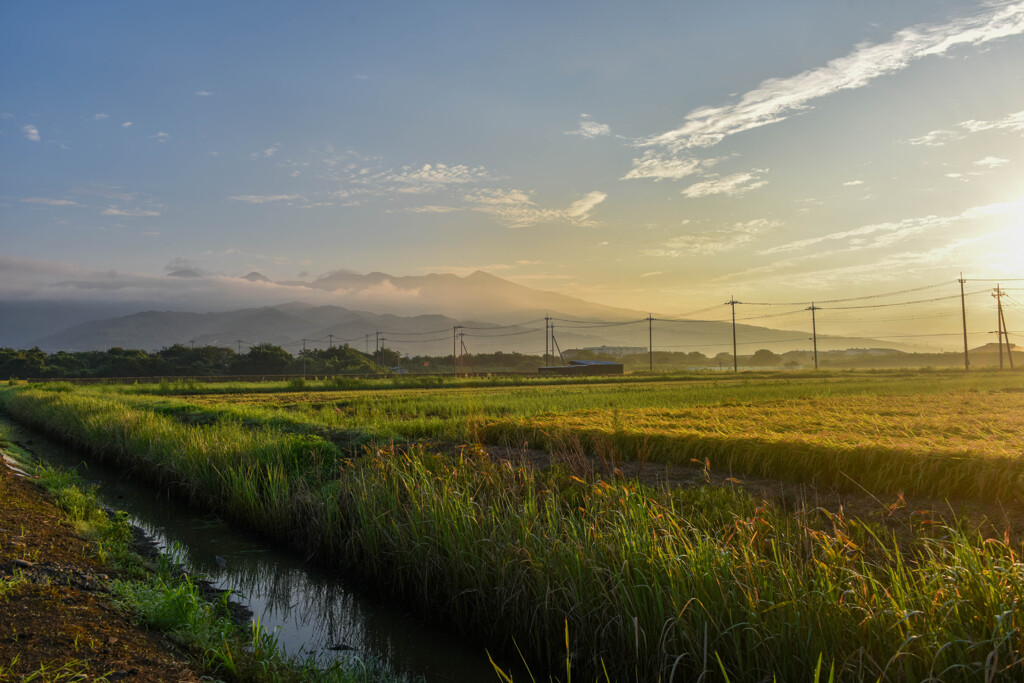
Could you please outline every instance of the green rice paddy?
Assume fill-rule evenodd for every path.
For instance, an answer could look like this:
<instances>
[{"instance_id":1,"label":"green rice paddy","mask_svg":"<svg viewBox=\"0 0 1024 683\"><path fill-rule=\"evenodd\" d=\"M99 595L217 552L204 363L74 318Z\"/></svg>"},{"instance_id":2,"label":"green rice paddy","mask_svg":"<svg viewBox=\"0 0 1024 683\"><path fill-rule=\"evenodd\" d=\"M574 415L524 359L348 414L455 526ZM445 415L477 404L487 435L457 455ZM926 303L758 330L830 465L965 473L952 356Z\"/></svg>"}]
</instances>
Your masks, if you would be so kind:
<instances>
[{"instance_id":1,"label":"green rice paddy","mask_svg":"<svg viewBox=\"0 0 1024 683\"><path fill-rule=\"evenodd\" d=\"M1019 680L1024 677L1024 569L1021 539L1013 523L1024 493L1024 375L1013 373L861 373L816 377L754 376L735 378L551 383L448 383L422 388L367 382L353 388L315 381L303 386L148 386L71 388L68 384L0 388L2 410L103 458L111 459L330 565L339 565L382 582L430 617L485 638L490 650L520 651L534 672L571 670L577 680L811 681L821 661L821 678L852 681ZM724 470L736 477L755 476L870 493L881 508L917 496L1005 512L982 527L950 516L941 524L886 524L883 516L858 517L809 505L781 506L732 487L651 488L622 478L593 479L559 461L545 469L492 458L475 444L554 450L569 443L586 455Z\"/></svg>"}]
</instances>

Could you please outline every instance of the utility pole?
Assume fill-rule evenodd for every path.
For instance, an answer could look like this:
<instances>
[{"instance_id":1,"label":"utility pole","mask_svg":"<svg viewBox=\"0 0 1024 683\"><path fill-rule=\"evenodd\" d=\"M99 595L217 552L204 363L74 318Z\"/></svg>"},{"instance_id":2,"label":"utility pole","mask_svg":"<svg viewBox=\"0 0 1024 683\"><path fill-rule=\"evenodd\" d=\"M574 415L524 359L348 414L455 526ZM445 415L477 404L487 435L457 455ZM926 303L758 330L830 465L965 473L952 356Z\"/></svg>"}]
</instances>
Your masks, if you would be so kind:
<instances>
[{"instance_id":1,"label":"utility pole","mask_svg":"<svg viewBox=\"0 0 1024 683\"><path fill-rule=\"evenodd\" d=\"M329 339L329 348L332 349L333 349L333 334L330 334L328 335Z\"/></svg>"},{"instance_id":2,"label":"utility pole","mask_svg":"<svg viewBox=\"0 0 1024 683\"><path fill-rule=\"evenodd\" d=\"M738 362L737 351L736 332L735 309L735 305L740 302L736 301L732 295L730 301L725 303L731 306L732 316L732 342L733 348L734 372L738 374Z\"/></svg>"},{"instance_id":3,"label":"utility pole","mask_svg":"<svg viewBox=\"0 0 1024 683\"><path fill-rule=\"evenodd\" d=\"M816 307L812 301L811 306L805 310L810 310L812 313L812 329L813 351L814 366L816 371L818 368L818 355L816 337L816 322L815 311L821 307Z\"/></svg>"},{"instance_id":4,"label":"utility pole","mask_svg":"<svg viewBox=\"0 0 1024 683\"><path fill-rule=\"evenodd\" d=\"M241 355L241 351L240 351L242 340L236 340L237 342L237 351L238 355Z\"/></svg>"},{"instance_id":5,"label":"utility pole","mask_svg":"<svg viewBox=\"0 0 1024 683\"><path fill-rule=\"evenodd\" d=\"M550 317L546 315L545 318L545 343L544 360L545 366L549 365L548 357L549 349L549 337Z\"/></svg>"},{"instance_id":6,"label":"utility pole","mask_svg":"<svg viewBox=\"0 0 1024 683\"><path fill-rule=\"evenodd\" d=\"M302 351L303 365L303 377L305 380L306 372L306 345L307 339L302 339L303 347Z\"/></svg>"},{"instance_id":7,"label":"utility pole","mask_svg":"<svg viewBox=\"0 0 1024 683\"><path fill-rule=\"evenodd\" d=\"M650 312L648 316L649 328L649 370L653 372L653 318Z\"/></svg>"},{"instance_id":8,"label":"utility pole","mask_svg":"<svg viewBox=\"0 0 1024 683\"><path fill-rule=\"evenodd\" d=\"M464 341L465 331L459 333L460 351L460 368L462 372L466 373L464 362L463 360L467 354L467 350Z\"/></svg>"},{"instance_id":9,"label":"utility pole","mask_svg":"<svg viewBox=\"0 0 1024 683\"><path fill-rule=\"evenodd\" d=\"M464 327L460 325L454 325L453 328L453 376L457 375L458 371L457 364L457 343L458 331Z\"/></svg>"},{"instance_id":10,"label":"utility pole","mask_svg":"<svg viewBox=\"0 0 1024 683\"><path fill-rule=\"evenodd\" d=\"M997 340L999 347L999 364L1000 370L1004 369L1003 359L1002 332L1001 291L998 283L992 295L997 301Z\"/></svg>"},{"instance_id":11,"label":"utility pole","mask_svg":"<svg viewBox=\"0 0 1024 683\"><path fill-rule=\"evenodd\" d=\"M194 339L190 339L190 350L194 350L194 344L195 340Z\"/></svg>"},{"instance_id":12,"label":"utility pole","mask_svg":"<svg viewBox=\"0 0 1024 683\"><path fill-rule=\"evenodd\" d=\"M374 356L375 360L379 363L380 362L381 352L380 354L381 348L380 333L379 330L375 332L375 352Z\"/></svg>"},{"instance_id":13,"label":"utility pole","mask_svg":"<svg viewBox=\"0 0 1024 683\"><path fill-rule=\"evenodd\" d=\"M999 307L999 313L1002 324L1003 333L1006 345L1008 362L1011 370L1014 370L1014 365L1011 347L1008 336L1008 330L1003 311L1001 305Z\"/></svg>"},{"instance_id":14,"label":"utility pole","mask_svg":"<svg viewBox=\"0 0 1024 683\"><path fill-rule=\"evenodd\" d=\"M965 281L961 271L958 281L960 285L963 331L964 364L965 372L969 370L970 365L969 361L966 316L964 285Z\"/></svg>"},{"instance_id":15,"label":"utility pole","mask_svg":"<svg viewBox=\"0 0 1024 683\"><path fill-rule=\"evenodd\" d=\"M368 339L369 337L368 332L365 336L365 354L369 356L369 344Z\"/></svg>"},{"instance_id":16,"label":"utility pole","mask_svg":"<svg viewBox=\"0 0 1024 683\"><path fill-rule=\"evenodd\" d=\"M999 348L1000 370L1004 369L1003 360L1003 341L1005 337L1007 354L1009 361L1010 369L1014 368L1008 335L1001 301L1002 297L1007 296L1001 289L998 283L992 296L996 298L997 302L998 328L997 335L999 343Z\"/></svg>"},{"instance_id":17,"label":"utility pole","mask_svg":"<svg viewBox=\"0 0 1024 683\"><path fill-rule=\"evenodd\" d=\"M554 326L553 323L550 327L551 339L551 352L553 357L556 349L557 349L558 354L560 362L564 367L565 363L565 360L563 356L559 346L558 346L554 331Z\"/></svg>"}]
</instances>

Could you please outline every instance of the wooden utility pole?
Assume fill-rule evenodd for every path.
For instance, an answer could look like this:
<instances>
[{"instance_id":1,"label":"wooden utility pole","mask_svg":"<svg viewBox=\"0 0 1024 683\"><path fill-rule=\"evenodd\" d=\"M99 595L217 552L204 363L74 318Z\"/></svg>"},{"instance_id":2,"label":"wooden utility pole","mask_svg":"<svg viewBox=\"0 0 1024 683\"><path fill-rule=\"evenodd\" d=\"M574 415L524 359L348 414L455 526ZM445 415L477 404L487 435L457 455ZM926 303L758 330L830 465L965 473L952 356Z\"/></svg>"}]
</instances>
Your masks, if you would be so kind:
<instances>
[{"instance_id":1,"label":"wooden utility pole","mask_svg":"<svg viewBox=\"0 0 1024 683\"><path fill-rule=\"evenodd\" d=\"M811 306L805 310L810 310L812 313L812 329L813 351L814 366L816 371L818 368L818 355L816 337L816 322L815 311L820 309L812 302Z\"/></svg>"},{"instance_id":2,"label":"wooden utility pole","mask_svg":"<svg viewBox=\"0 0 1024 683\"><path fill-rule=\"evenodd\" d=\"M1011 347L1008 336L1008 331L1005 320L1001 299L1008 295L1001 290L998 283L993 294L997 301L998 329L997 335L999 340L1000 369L1003 369L1003 358L1002 354L1003 342L1004 338L1005 340L1007 355L1010 369L1014 369Z\"/></svg>"},{"instance_id":3,"label":"wooden utility pole","mask_svg":"<svg viewBox=\"0 0 1024 683\"><path fill-rule=\"evenodd\" d=\"M652 329L653 322L653 318L650 312L648 317L649 327L649 370L653 373L653 327Z\"/></svg>"},{"instance_id":4,"label":"wooden utility pole","mask_svg":"<svg viewBox=\"0 0 1024 683\"><path fill-rule=\"evenodd\" d=\"M992 295L997 301L997 339L999 347L999 364L1000 370L1004 369L1003 354L1003 321L1001 299L1004 294L1001 290L998 283Z\"/></svg>"},{"instance_id":5,"label":"wooden utility pole","mask_svg":"<svg viewBox=\"0 0 1024 683\"><path fill-rule=\"evenodd\" d=\"M963 331L964 365L965 371L969 371L970 364L969 362L968 345L966 319L966 314L964 288L965 281L961 272L960 277L958 281L960 285Z\"/></svg>"},{"instance_id":6,"label":"wooden utility pole","mask_svg":"<svg viewBox=\"0 0 1024 683\"><path fill-rule=\"evenodd\" d=\"M725 303L731 306L732 318L732 341L734 365L734 372L738 374L738 361L737 350L736 333L735 310L735 305L740 302L736 301L731 295L730 301Z\"/></svg>"},{"instance_id":7,"label":"wooden utility pole","mask_svg":"<svg viewBox=\"0 0 1024 683\"><path fill-rule=\"evenodd\" d=\"M545 366L549 366L549 337L550 317L545 315L545 343L544 360Z\"/></svg>"},{"instance_id":8,"label":"wooden utility pole","mask_svg":"<svg viewBox=\"0 0 1024 683\"><path fill-rule=\"evenodd\" d=\"M306 372L306 344L307 340L303 338L302 342L303 346L302 352L303 364L303 377L305 380Z\"/></svg>"},{"instance_id":9,"label":"wooden utility pole","mask_svg":"<svg viewBox=\"0 0 1024 683\"><path fill-rule=\"evenodd\" d=\"M466 373L466 368L464 359L467 354L467 350L464 341L465 331L459 333L460 351L460 368L461 372Z\"/></svg>"},{"instance_id":10,"label":"wooden utility pole","mask_svg":"<svg viewBox=\"0 0 1024 683\"><path fill-rule=\"evenodd\" d=\"M458 375L457 352L458 330L463 329L464 326L460 325L454 325L453 328L453 375Z\"/></svg>"},{"instance_id":11,"label":"wooden utility pole","mask_svg":"<svg viewBox=\"0 0 1024 683\"><path fill-rule=\"evenodd\" d=\"M1012 356L1012 348L1008 336L1008 330L1003 311L1001 305L999 307L999 313L1002 324L1003 334L1005 341L1007 352L1007 356L1010 368L1012 371L1014 368L1014 364Z\"/></svg>"},{"instance_id":12,"label":"wooden utility pole","mask_svg":"<svg viewBox=\"0 0 1024 683\"><path fill-rule=\"evenodd\" d=\"M333 334L330 334L328 335L329 339L329 348L332 349L333 349Z\"/></svg>"}]
</instances>

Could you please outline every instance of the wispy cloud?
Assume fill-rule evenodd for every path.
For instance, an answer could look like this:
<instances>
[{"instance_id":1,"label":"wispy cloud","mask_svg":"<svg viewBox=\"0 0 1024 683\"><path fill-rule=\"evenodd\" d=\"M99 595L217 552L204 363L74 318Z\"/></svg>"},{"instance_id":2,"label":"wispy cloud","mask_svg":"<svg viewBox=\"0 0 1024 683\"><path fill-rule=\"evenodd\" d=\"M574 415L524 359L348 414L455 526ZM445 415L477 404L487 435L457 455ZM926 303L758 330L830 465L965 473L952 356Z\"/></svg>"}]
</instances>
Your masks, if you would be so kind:
<instances>
[{"instance_id":1,"label":"wispy cloud","mask_svg":"<svg viewBox=\"0 0 1024 683\"><path fill-rule=\"evenodd\" d=\"M754 241L760 234L782 226L781 222L768 219L755 219L747 222L738 222L725 229L680 235L670 239L660 248L645 251L645 255L673 257L700 255L713 255L733 250Z\"/></svg>"},{"instance_id":2,"label":"wispy cloud","mask_svg":"<svg viewBox=\"0 0 1024 683\"><path fill-rule=\"evenodd\" d=\"M214 92L205 90L198 90L194 92L196 96L204 97L208 97L214 95Z\"/></svg>"},{"instance_id":3,"label":"wispy cloud","mask_svg":"<svg viewBox=\"0 0 1024 683\"><path fill-rule=\"evenodd\" d=\"M913 145L920 145L937 147L942 146L949 142L962 139L968 134L989 131L998 131L1019 132L1024 131L1024 110L993 120L967 120L959 123L960 131L941 129L930 131L924 135L916 138L911 138L907 142Z\"/></svg>"},{"instance_id":4,"label":"wispy cloud","mask_svg":"<svg viewBox=\"0 0 1024 683\"><path fill-rule=\"evenodd\" d=\"M742 195L748 192L766 185L768 181L762 178L761 174L766 173L768 169L753 169L752 171L738 173L721 177L713 177L708 180L696 183L684 189L681 193L688 198L698 198L715 195L724 195L733 197Z\"/></svg>"},{"instance_id":5,"label":"wispy cloud","mask_svg":"<svg viewBox=\"0 0 1024 683\"><path fill-rule=\"evenodd\" d=\"M110 205L105 210L101 211L101 215L108 216L137 217L150 217L159 216L160 212L154 210L131 207L129 208L122 208L114 205Z\"/></svg>"},{"instance_id":6,"label":"wispy cloud","mask_svg":"<svg viewBox=\"0 0 1024 683\"><path fill-rule=\"evenodd\" d=\"M121 124L121 127L126 129L131 127L133 125L133 121L126 121Z\"/></svg>"},{"instance_id":7,"label":"wispy cloud","mask_svg":"<svg viewBox=\"0 0 1024 683\"><path fill-rule=\"evenodd\" d=\"M1024 110L1010 114L1000 119L989 121L968 120L960 123L961 127L972 133L994 130L1003 130L1015 132L1019 132L1024 131Z\"/></svg>"},{"instance_id":8,"label":"wispy cloud","mask_svg":"<svg viewBox=\"0 0 1024 683\"><path fill-rule=\"evenodd\" d=\"M657 181L665 179L676 180L689 176L702 173L719 161L719 159L700 159L692 157L682 157L672 153L657 152L653 150L647 150L642 157L633 160L633 167L622 179L638 179L649 178Z\"/></svg>"},{"instance_id":9,"label":"wispy cloud","mask_svg":"<svg viewBox=\"0 0 1024 683\"><path fill-rule=\"evenodd\" d=\"M793 114L808 109L812 101L840 91L864 87L877 78L903 70L912 62L925 57L944 54L960 45L979 45L1001 38L1024 33L1024 2L1003 3L987 5L976 13L944 24L918 25L898 31L889 42L858 47L848 55L833 60L824 66L786 78L775 78L764 81L757 88L742 95L736 102L715 107L705 107L689 112L682 127L642 140L641 145L664 146L677 150L711 147L729 136L784 120Z\"/></svg>"},{"instance_id":10,"label":"wispy cloud","mask_svg":"<svg viewBox=\"0 0 1024 683\"><path fill-rule=\"evenodd\" d=\"M18 200L24 203L38 204L52 206L82 206L77 202L69 200L36 197L29 197Z\"/></svg>"},{"instance_id":11,"label":"wispy cloud","mask_svg":"<svg viewBox=\"0 0 1024 683\"><path fill-rule=\"evenodd\" d=\"M907 141L910 145L937 147L943 146L949 141L961 138L962 135L954 131L939 129L930 131L922 136L912 138Z\"/></svg>"},{"instance_id":12,"label":"wispy cloud","mask_svg":"<svg viewBox=\"0 0 1024 683\"><path fill-rule=\"evenodd\" d=\"M298 200L303 199L303 195L293 194L281 194L277 195L242 195L230 196L228 200L254 204L261 204L281 202L292 202Z\"/></svg>"},{"instance_id":13,"label":"wispy cloud","mask_svg":"<svg viewBox=\"0 0 1024 683\"><path fill-rule=\"evenodd\" d=\"M1003 166L1009 163L1008 159L991 156L986 157L974 162L974 165L991 169Z\"/></svg>"},{"instance_id":14,"label":"wispy cloud","mask_svg":"<svg viewBox=\"0 0 1024 683\"><path fill-rule=\"evenodd\" d=\"M809 247L828 242L847 242L847 250L858 250L879 247L885 247L920 233L951 226L960 222L1005 215L1014 215L1024 207L1024 197L1016 200L972 207L954 215L948 216L929 215L904 219L899 221L871 224L852 229L794 241L759 251L759 255L770 255L803 250ZM871 239L863 239L871 235L876 235Z\"/></svg>"},{"instance_id":15,"label":"wispy cloud","mask_svg":"<svg viewBox=\"0 0 1024 683\"><path fill-rule=\"evenodd\" d=\"M570 131L566 131L566 135L579 135L588 138L593 138L610 135L611 131L609 125L596 122L590 115L585 113L580 115L581 117L577 129Z\"/></svg>"},{"instance_id":16,"label":"wispy cloud","mask_svg":"<svg viewBox=\"0 0 1024 683\"><path fill-rule=\"evenodd\" d=\"M431 205L425 205L427 206L411 207L408 211L415 213L447 213L456 212L462 210L458 207Z\"/></svg>"},{"instance_id":17,"label":"wispy cloud","mask_svg":"<svg viewBox=\"0 0 1024 683\"><path fill-rule=\"evenodd\" d=\"M842 186L859 186L864 184L864 180L857 179L856 180L852 180L844 182Z\"/></svg>"},{"instance_id":18,"label":"wispy cloud","mask_svg":"<svg viewBox=\"0 0 1024 683\"><path fill-rule=\"evenodd\" d=\"M165 143L169 140L171 136L165 132L161 131L149 137L152 139L156 139L159 143Z\"/></svg>"},{"instance_id":19,"label":"wispy cloud","mask_svg":"<svg viewBox=\"0 0 1024 683\"><path fill-rule=\"evenodd\" d=\"M38 129L33 125L29 124L22 127L22 130L26 138L30 141L39 142L40 140L40 135Z\"/></svg>"},{"instance_id":20,"label":"wispy cloud","mask_svg":"<svg viewBox=\"0 0 1024 683\"><path fill-rule=\"evenodd\" d=\"M463 164L453 165L439 164L425 164L421 167L403 166L399 171L392 170L364 176L365 183L375 185L389 185L399 192L416 194L434 191L444 187L478 182L489 177L485 167L471 167Z\"/></svg>"},{"instance_id":21,"label":"wispy cloud","mask_svg":"<svg viewBox=\"0 0 1024 683\"><path fill-rule=\"evenodd\" d=\"M105 113L98 113L94 115L94 119L97 120L104 120L109 118L109 115Z\"/></svg>"},{"instance_id":22,"label":"wispy cloud","mask_svg":"<svg viewBox=\"0 0 1024 683\"><path fill-rule=\"evenodd\" d=\"M608 196L605 192L594 191L573 202L566 209L548 209L540 207L531 199L529 194L521 190L484 189L463 197L471 210L489 215L511 228L522 228L542 223L563 222L581 226L591 225L590 212Z\"/></svg>"},{"instance_id":23,"label":"wispy cloud","mask_svg":"<svg viewBox=\"0 0 1024 683\"><path fill-rule=\"evenodd\" d=\"M957 237L943 244L923 250L886 253L876 260L853 265L819 268L801 269L802 265L808 263L817 264L830 263L843 252L838 250L818 254L804 255L782 260L777 260L767 266L749 269L717 279L735 284L737 280L756 283L760 286L784 284L788 287L806 287L818 290L840 286L847 287L856 284L869 282L874 285L884 282L906 282L907 278L924 269L929 270L940 264L948 264L962 254L964 249L976 243L1002 236L1008 231L1002 230L969 237Z\"/></svg>"}]
</instances>

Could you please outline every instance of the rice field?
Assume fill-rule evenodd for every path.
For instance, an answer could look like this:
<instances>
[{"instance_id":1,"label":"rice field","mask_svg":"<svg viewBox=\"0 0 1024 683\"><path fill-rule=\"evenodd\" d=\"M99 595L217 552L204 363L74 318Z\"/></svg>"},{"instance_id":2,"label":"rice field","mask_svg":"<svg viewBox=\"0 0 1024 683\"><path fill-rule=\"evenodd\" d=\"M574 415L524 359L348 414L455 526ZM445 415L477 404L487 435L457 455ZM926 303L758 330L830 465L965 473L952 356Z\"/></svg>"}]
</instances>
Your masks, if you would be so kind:
<instances>
[{"instance_id":1,"label":"rice field","mask_svg":"<svg viewBox=\"0 0 1024 683\"><path fill-rule=\"evenodd\" d=\"M908 495L1002 504L1009 515L1021 513L1024 375L1014 373L924 374L856 374L786 379L772 377L490 386L454 383L428 388L374 385L340 389L328 382L297 387L70 387L66 385L0 388L0 407L9 414L200 502L239 524L251 526L323 562L373 577L431 617L480 637L491 651L519 651L539 677L569 669L576 680L711 681L816 680L869 681L1008 681L1024 679L1023 542L1011 528L998 535L954 520L906 529L809 506L785 509L732 487L651 488L627 479L591 479L559 464L543 469L489 457L472 443L551 449L570 440L585 451L623 460L638 459L871 491L884 505Z\"/></svg>"}]
</instances>

